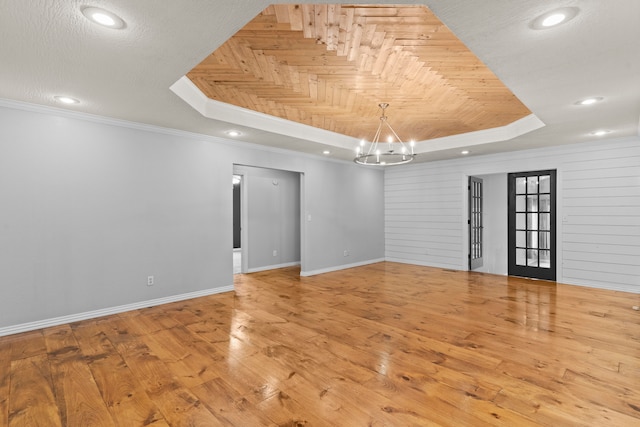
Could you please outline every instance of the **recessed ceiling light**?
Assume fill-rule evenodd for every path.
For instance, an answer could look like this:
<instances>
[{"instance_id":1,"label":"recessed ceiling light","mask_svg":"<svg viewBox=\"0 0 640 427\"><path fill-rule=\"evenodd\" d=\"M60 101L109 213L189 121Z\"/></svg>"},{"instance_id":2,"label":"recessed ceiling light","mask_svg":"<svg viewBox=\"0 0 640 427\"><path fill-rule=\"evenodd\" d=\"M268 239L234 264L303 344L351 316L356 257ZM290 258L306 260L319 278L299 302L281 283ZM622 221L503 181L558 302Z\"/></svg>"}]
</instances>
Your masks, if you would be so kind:
<instances>
[{"instance_id":1,"label":"recessed ceiling light","mask_svg":"<svg viewBox=\"0 0 640 427\"><path fill-rule=\"evenodd\" d=\"M82 13L86 18L95 23L109 28L116 29L121 29L125 27L125 23L123 19L113 13L103 9L95 7L86 7L82 9Z\"/></svg>"},{"instance_id":2,"label":"recessed ceiling light","mask_svg":"<svg viewBox=\"0 0 640 427\"><path fill-rule=\"evenodd\" d=\"M576 102L575 104L578 105L592 105L603 100L603 97L589 97L591 98L586 98Z\"/></svg>"},{"instance_id":3,"label":"recessed ceiling light","mask_svg":"<svg viewBox=\"0 0 640 427\"><path fill-rule=\"evenodd\" d=\"M324 155L328 155L332 153L328 150L324 150L323 153Z\"/></svg>"},{"instance_id":4,"label":"recessed ceiling light","mask_svg":"<svg viewBox=\"0 0 640 427\"><path fill-rule=\"evenodd\" d=\"M602 136L612 132L609 130L598 130L590 133L590 135L597 136Z\"/></svg>"},{"instance_id":5,"label":"recessed ceiling light","mask_svg":"<svg viewBox=\"0 0 640 427\"><path fill-rule=\"evenodd\" d=\"M554 13L554 14L547 16L541 23L541 25L545 27L549 27L557 25L561 23L566 19L566 15L563 13Z\"/></svg>"},{"instance_id":6,"label":"recessed ceiling light","mask_svg":"<svg viewBox=\"0 0 640 427\"><path fill-rule=\"evenodd\" d=\"M234 137L238 137L239 136L243 134L239 131L235 130L230 130L225 132L228 136Z\"/></svg>"},{"instance_id":7,"label":"recessed ceiling light","mask_svg":"<svg viewBox=\"0 0 640 427\"><path fill-rule=\"evenodd\" d=\"M461 154L466 155L470 153L470 151L466 150L462 151L461 150Z\"/></svg>"},{"instance_id":8,"label":"recessed ceiling light","mask_svg":"<svg viewBox=\"0 0 640 427\"><path fill-rule=\"evenodd\" d=\"M80 101L76 99L71 97L65 96L54 96L54 99L59 102L65 104L71 105L72 104L78 104L79 102Z\"/></svg>"},{"instance_id":9,"label":"recessed ceiling light","mask_svg":"<svg viewBox=\"0 0 640 427\"><path fill-rule=\"evenodd\" d=\"M548 29L567 22L574 18L578 13L579 9L574 7L564 7L543 14L535 18L531 23L531 28L540 30L541 29Z\"/></svg>"}]
</instances>

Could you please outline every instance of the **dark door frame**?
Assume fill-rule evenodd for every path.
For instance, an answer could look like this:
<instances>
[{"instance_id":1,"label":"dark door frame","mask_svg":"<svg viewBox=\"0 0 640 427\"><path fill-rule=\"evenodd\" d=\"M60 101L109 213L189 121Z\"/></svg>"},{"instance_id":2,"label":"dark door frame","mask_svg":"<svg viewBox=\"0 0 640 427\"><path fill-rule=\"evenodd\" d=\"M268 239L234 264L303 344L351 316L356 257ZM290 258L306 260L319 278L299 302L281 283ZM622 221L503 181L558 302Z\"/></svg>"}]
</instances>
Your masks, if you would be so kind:
<instances>
[{"instance_id":1,"label":"dark door frame","mask_svg":"<svg viewBox=\"0 0 640 427\"><path fill-rule=\"evenodd\" d=\"M556 228L556 170L543 170L508 174L508 275L555 281L557 273L556 258ZM528 198L523 211L522 206L516 209L516 178L525 178L549 175L550 179L550 186L549 197L550 203L548 212L541 212L538 203L535 210L531 209ZM534 266L529 266L529 252L534 253L540 261L540 241L542 233L538 231L539 226L529 229L529 222L530 215L538 215L534 218L537 225L541 223L541 216L549 213L549 239L548 243L550 254L550 268L545 268ZM521 242L517 242L516 233L516 214L524 215L526 223L522 229L522 224L518 230L526 233L526 243L523 247ZM526 250L526 265L518 264L516 257L517 250ZM539 201L540 194L539 189L532 190L527 187L526 193L534 197L539 196L535 200ZM530 235L538 236L535 244L530 244ZM526 248L535 248L530 251ZM543 195L548 194L543 191Z\"/></svg>"}]
</instances>

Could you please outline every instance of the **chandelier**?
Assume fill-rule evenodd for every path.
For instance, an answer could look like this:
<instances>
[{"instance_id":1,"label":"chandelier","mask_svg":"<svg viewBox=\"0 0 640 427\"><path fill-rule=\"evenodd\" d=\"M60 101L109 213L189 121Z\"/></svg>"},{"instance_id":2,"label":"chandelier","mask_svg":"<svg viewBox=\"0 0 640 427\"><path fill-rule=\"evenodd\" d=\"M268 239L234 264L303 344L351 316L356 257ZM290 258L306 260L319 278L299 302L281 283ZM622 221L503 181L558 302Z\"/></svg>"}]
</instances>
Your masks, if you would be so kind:
<instances>
[{"instance_id":1,"label":"chandelier","mask_svg":"<svg viewBox=\"0 0 640 427\"><path fill-rule=\"evenodd\" d=\"M401 140L388 122L385 113L388 103L380 103L381 115L378 127L373 139L365 153L365 148L366 142L362 140L356 150L356 155L354 162L362 165L381 166L386 166L404 164L412 161L415 157L414 150L414 140L407 144ZM386 142L380 142L381 134L385 125L391 133Z\"/></svg>"}]
</instances>

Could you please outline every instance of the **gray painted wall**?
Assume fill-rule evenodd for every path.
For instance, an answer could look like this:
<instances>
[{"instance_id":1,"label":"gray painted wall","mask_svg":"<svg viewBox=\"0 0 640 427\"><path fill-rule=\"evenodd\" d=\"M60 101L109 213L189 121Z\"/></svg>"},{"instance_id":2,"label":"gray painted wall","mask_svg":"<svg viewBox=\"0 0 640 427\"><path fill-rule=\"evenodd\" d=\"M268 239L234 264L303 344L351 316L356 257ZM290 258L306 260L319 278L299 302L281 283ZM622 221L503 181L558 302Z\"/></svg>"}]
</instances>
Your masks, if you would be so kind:
<instances>
[{"instance_id":1,"label":"gray painted wall","mask_svg":"<svg viewBox=\"0 0 640 427\"><path fill-rule=\"evenodd\" d=\"M302 210L313 217L303 227L302 268L307 272L341 268L351 263L377 260L384 257L383 172L340 162L208 137L12 102L2 102L0 106L0 309L0 328L173 296L232 286L232 193L230 189L234 163L304 173ZM155 277L155 286L146 286L149 274ZM351 250L350 257L342 257L346 246Z\"/></svg>"}]
</instances>

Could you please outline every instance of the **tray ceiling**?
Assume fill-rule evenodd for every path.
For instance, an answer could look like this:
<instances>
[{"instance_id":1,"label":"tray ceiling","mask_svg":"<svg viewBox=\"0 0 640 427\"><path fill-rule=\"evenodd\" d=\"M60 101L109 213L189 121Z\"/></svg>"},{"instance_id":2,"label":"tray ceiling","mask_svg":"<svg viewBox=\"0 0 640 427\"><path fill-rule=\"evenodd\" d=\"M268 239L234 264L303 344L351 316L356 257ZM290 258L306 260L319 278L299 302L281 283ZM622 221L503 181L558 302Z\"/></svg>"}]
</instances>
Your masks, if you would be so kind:
<instances>
[{"instance_id":1,"label":"tray ceiling","mask_svg":"<svg viewBox=\"0 0 640 427\"><path fill-rule=\"evenodd\" d=\"M395 5L288 4L269 6L188 73L187 77L210 99L356 138L370 139L377 123L379 102L390 103L387 113L390 122L401 138L420 141L506 126L532 113L506 87L427 7Z\"/></svg>"}]
</instances>

